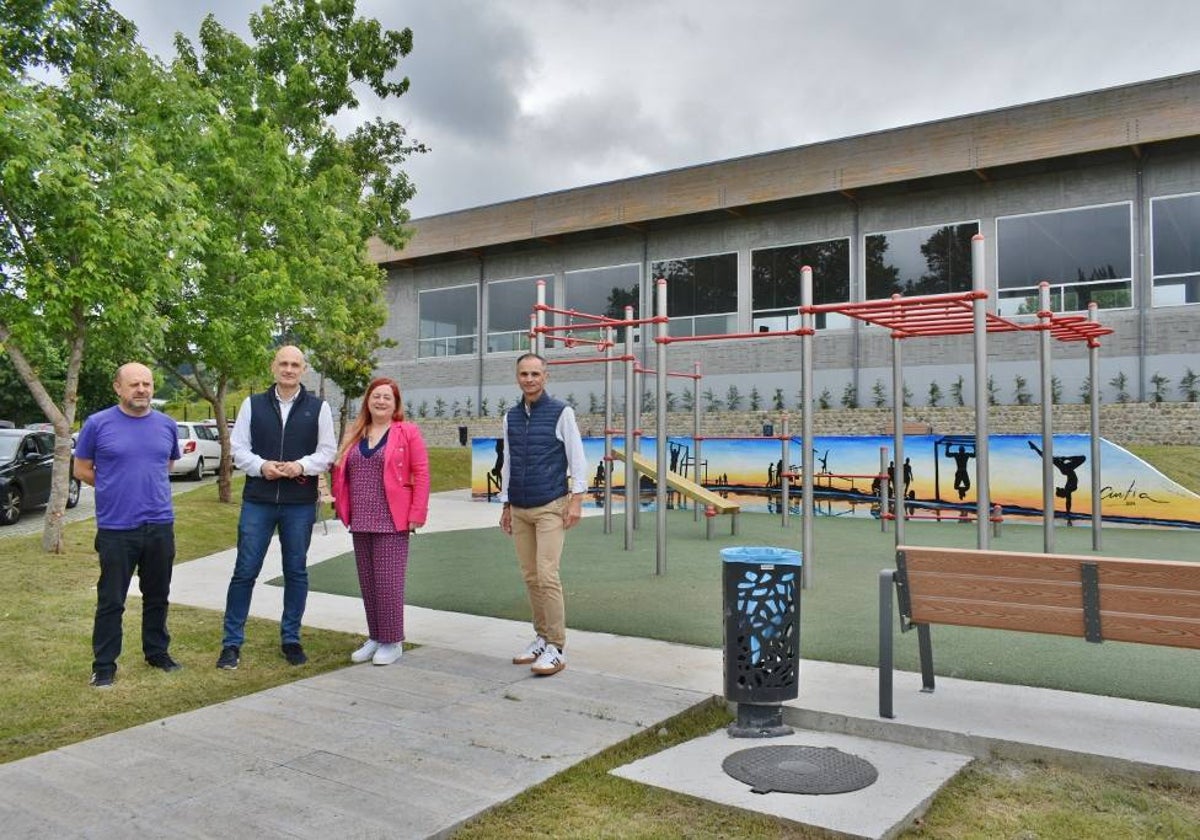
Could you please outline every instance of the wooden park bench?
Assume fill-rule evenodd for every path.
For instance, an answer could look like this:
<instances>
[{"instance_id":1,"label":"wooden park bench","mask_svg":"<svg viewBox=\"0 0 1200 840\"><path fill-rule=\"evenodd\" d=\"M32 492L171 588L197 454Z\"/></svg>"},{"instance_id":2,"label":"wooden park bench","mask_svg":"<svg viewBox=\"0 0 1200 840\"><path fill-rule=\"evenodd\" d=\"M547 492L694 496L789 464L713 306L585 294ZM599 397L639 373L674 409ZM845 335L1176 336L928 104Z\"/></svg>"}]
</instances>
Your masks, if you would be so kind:
<instances>
[{"instance_id":1,"label":"wooden park bench","mask_svg":"<svg viewBox=\"0 0 1200 840\"><path fill-rule=\"evenodd\" d=\"M930 625L938 624L1010 630L1081 637L1094 644L1106 640L1200 649L1200 562L1135 559L909 546L896 548L896 568L881 571L879 583L879 716L892 718L893 641L892 590L896 592L902 631L917 628L923 691L933 692L934 682Z\"/></svg>"}]
</instances>

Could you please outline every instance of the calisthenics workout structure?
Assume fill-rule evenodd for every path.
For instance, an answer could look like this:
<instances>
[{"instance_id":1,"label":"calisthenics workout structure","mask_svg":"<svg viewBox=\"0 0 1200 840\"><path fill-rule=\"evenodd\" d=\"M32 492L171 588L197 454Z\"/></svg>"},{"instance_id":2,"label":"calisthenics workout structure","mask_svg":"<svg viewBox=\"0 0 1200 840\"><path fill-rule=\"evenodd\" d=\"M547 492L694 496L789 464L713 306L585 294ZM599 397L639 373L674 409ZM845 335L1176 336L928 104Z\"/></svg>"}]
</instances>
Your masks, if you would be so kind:
<instances>
[{"instance_id":1,"label":"calisthenics workout structure","mask_svg":"<svg viewBox=\"0 0 1200 840\"><path fill-rule=\"evenodd\" d=\"M812 344L814 315L834 312L889 330L893 343L893 459L898 466L904 461L902 341L912 338L972 335L974 355L975 467L977 546L988 549L991 506L988 456L987 335L992 332L1039 332L1039 350L1042 430L1044 552L1053 552L1054 516L1054 470L1050 357L1051 341L1087 342L1092 400L1090 411L1093 549L1099 550L1101 540L1098 339L1113 332L1096 321L1096 304L1089 304L1087 316L1054 314L1049 308L1049 284L1040 284L1037 322L1027 324L1015 322L988 311L984 272L984 237L978 234L972 238L972 290L968 292L890 298L862 302L813 305L812 300L812 268L805 265L801 272L800 328L784 331L678 336L668 336L667 289L665 278L655 279L655 317L632 319L632 307L626 308L624 321L588 316L592 323L546 326L545 313L552 310L573 317L579 315L571 310L553 310L545 305L543 283L538 284L538 302L530 322L538 353L543 352L545 336L585 329L656 325L656 369L666 371L668 345L683 342L799 337L801 342L802 496L802 586L812 586L814 567L812 520L814 479L812 421L815 405ZM656 574L665 573L666 549L667 469L666 376L657 376L656 403L657 472L656 493L657 534ZM626 365L627 512L630 480L635 474L629 453L634 439L633 364ZM609 390L611 361L627 361L633 354L631 330L626 330L626 354L606 362L606 455L611 455L611 426ZM894 537L897 545L904 543L905 508L898 503ZM627 549L631 538L631 516L626 515ZM612 346L609 332L601 350Z\"/></svg>"}]
</instances>

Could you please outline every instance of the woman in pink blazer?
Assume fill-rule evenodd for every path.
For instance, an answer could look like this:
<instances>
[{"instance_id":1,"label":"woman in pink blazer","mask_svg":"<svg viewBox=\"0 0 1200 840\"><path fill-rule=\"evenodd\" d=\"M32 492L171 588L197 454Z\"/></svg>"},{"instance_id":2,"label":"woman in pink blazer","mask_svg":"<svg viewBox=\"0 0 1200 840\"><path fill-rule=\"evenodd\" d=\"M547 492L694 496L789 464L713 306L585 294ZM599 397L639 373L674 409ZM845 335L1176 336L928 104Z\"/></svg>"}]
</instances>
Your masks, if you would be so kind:
<instances>
[{"instance_id":1,"label":"woman in pink blazer","mask_svg":"<svg viewBox=\"0 0 1200 840\"><path fill-rule=\"evenodd\" d=\"M369 639L350 656L353 663L392 664L401 657L404 634L404 592L410 532L426 523L430 483L427 451L418 426L405 421L399 387L391 378L376 378L369 385L357 418L346 432L333 467L332 490L336 514L352 533L358 577L366 614Z\"/></svg>"}]
</instances>

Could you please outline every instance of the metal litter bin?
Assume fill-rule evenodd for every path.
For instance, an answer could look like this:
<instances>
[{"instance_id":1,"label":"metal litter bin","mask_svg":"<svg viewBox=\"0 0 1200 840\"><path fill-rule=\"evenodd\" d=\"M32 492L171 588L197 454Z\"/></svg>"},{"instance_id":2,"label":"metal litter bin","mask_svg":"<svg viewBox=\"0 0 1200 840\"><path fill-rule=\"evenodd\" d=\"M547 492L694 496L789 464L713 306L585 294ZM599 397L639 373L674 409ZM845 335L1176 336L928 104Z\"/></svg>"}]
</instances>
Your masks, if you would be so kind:
<instances>
[{"instance_id":1,"label":"metal litter bin","mask_svg":"<svg viewBox=\"0 0 1200 840\"><path fill-rule=\"evenodd\" d=\"M781 702L798 697L800 616L799 607L801 552L777 547L729 547L721 550L723 564L724 664L725 698L738 704L737 720L728 730L733 737L769 737L791 734L791 728L783 725Z\"/></svg>"}]
</instances>

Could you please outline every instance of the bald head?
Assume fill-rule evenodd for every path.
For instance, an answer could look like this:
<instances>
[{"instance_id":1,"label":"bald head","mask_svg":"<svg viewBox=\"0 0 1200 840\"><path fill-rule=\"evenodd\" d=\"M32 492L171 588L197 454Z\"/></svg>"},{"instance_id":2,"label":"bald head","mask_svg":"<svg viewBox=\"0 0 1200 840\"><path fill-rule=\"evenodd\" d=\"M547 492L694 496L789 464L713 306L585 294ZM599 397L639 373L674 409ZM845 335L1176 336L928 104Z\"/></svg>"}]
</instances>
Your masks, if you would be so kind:
<instances>
[{"instance_id":1,"label":"bald head","mask_svg":"<svg viewBox=\"0 0 1200 840\"><path fill-rule=\"evenodd\" d=\"M304 355L300 349L293 345L284 345L277 350L272 363L272 373L275 379L277 395L284 398L289 398L300 388L300 381L307 367Z\"/></svg>"},{"instance_id":2,"label":"bald head","mask_svg":"<svg viewBox=\"0 0 1200 840\"><path fill-rule=\"evenodd\" d=\"M154 381L153 374L149 367L137 362L129 362L118 368L114 380L114 389L118 397L120 410L132 416L143 416L151 411L151 401L154 391Z\"/></svg>"}]
</instances>

